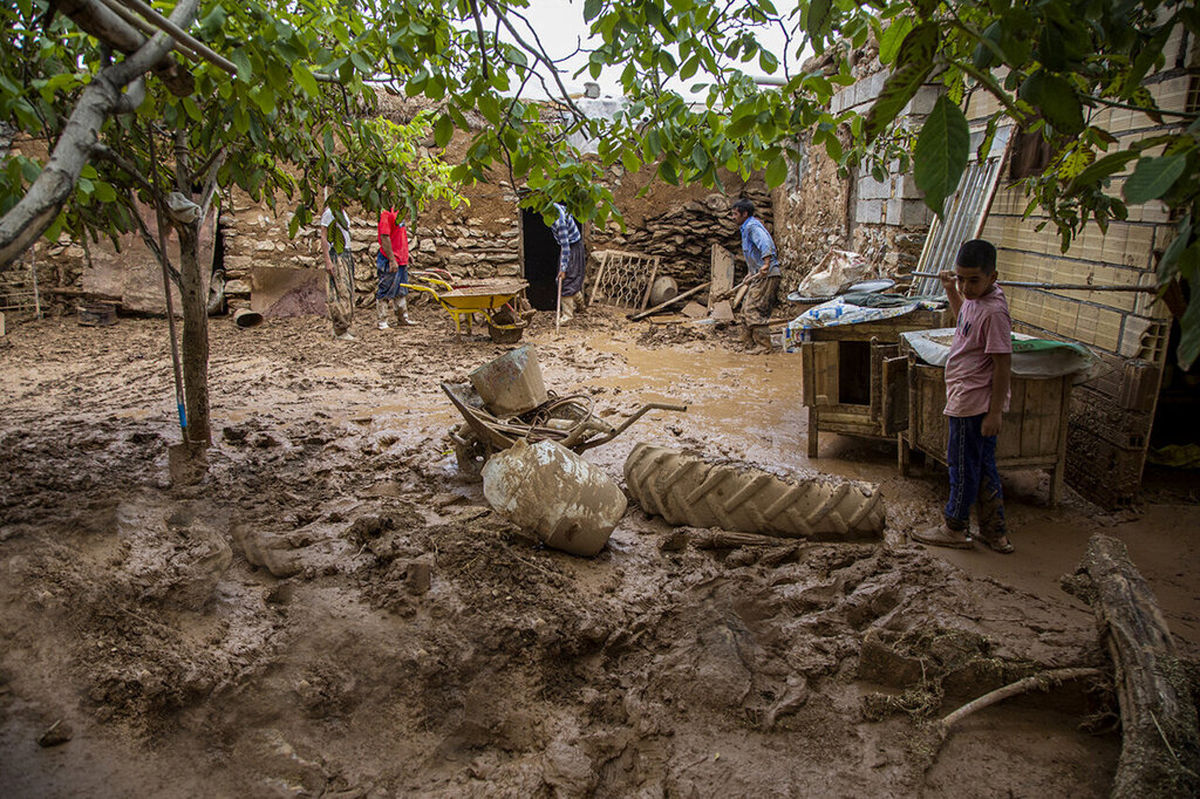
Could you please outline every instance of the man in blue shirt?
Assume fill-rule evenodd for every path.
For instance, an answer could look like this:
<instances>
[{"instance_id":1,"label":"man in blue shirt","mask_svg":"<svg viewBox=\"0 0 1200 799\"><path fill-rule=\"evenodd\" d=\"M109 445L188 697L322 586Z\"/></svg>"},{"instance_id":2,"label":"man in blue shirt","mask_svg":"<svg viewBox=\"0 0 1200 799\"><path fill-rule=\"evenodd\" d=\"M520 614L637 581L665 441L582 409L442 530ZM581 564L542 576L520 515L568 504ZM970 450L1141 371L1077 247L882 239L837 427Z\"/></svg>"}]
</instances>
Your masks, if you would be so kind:
<instances>
[{"instance_id":1,"label":"man in blue shirt","mask_svg":"<svg viewBox=\"0 0 1200 799\"><path fill-rule=\"evenodd\" d=\"M560 321L564 323L570 320L574 314L583 310L583 297L582 290L584 281L586 264L586 251L582 241L582 234L575 220L561 204L555 203L554 207L558 214L558 218L551 227L551 231L560 247L560 255L558 279L560 295L562 299Z\"/></svg>"},{"instance_id":2,"label":"man in blue shirt","mask_svg":"<svg viewBox=\"0 0 1200 799\"><path fill-rule=\"evenodd\" d=\"M781 274L776 247L771 236L761 221L755 215L755 204L747 198L736 200L732 207L740 230L743 253L747 263L748 273L747 277L751 280L743 308L747 341L753 341L757 334L769 341L769 335L766 328L781 279Z\"/></svg>"}]
</instances>

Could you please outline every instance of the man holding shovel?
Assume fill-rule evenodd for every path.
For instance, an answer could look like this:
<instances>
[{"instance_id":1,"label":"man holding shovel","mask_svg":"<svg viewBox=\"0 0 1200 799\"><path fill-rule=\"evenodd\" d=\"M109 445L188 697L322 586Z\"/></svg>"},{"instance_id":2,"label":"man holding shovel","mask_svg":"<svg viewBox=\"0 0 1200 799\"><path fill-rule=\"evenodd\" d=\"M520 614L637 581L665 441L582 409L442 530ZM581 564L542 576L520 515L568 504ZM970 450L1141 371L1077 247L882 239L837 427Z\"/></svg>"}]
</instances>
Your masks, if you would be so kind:
<instances>
[{"instance_id":1,"label":"man holding shovel","mask_svg":"<svg viewBox=\"0 0 1200 799\"><path fill-rule=\"evenodd\" d=\"M560 247L560 256L558 278L558 300L559 308L556 318L556 324L568 322L574 314L583 310L583 296L582 292L586 265L586 250L583 244L580 229L575 220L561 204L555 203L554 207L559 217L552 226L551 231Z\"/></svg>"},{"instance_id":2,"label":"man holding shovel","mask_svg":"<svg viewBox=\"0 0 1200 799\"><path fill-rule=\"evenodd\" d=\"M743 309L745 326L743 335L747 343L754 342L756 330L769 337L767 326L781 279L776 247L771 236L763 224L755 215L755 204L748 199L743 198L735 202L732 207L740 231L743 253L747 263L748 272L746 282L749 287Z\"/></svg>"}]
</instances>

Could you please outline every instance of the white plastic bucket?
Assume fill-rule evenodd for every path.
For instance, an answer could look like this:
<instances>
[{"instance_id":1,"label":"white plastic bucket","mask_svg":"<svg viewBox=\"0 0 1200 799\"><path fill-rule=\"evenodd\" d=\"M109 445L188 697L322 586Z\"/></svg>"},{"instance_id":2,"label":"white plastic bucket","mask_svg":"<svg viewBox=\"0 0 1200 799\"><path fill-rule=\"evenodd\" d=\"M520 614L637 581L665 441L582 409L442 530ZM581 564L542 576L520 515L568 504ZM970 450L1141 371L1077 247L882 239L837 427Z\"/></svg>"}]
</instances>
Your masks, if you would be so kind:
<instances>
[{"instance_id":1,"label":"white plastic bucket","mask_svg":"<svg viewBox=\"0 0 1200 799\"><path fill-rule=\"evenodd\" d=\"M476 369L469 376L470 381L489 410L498 417L512 417L531 410L545 403L548 398L535 350L529 345L523 345Z\"/></svg>"}]
</instances>

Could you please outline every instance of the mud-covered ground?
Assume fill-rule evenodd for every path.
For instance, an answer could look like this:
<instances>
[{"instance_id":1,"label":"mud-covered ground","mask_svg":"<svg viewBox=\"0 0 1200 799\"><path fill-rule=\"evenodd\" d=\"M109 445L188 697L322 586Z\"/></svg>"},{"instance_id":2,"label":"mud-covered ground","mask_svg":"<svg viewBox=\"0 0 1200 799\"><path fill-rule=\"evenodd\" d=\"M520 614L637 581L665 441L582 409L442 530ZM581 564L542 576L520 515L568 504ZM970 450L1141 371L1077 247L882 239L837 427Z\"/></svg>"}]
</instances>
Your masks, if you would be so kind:
<instances>
[{"instance_id":1,"label":"mud-covered ground","mask_svg":"<svg viewBox=\"0 0 1200 799\"><path fill-rule=\"evenodd\" d=\"M587 560L542 548L487 507L478 484L460 480L445 432L460 419L438 388L506 350L477 335L456 342L446 317L425 305L416 328L382 331L358 325L358 342L333 341L320 319L275 320L250 331L213 319L211 377L215 440L203 485L171 488L166 447L178 441L165 321L125 319L112 328L80 328L73 317L19 325L0 344L0 796L151 796L995 796L1106 796L1119 749L1111 695L1095 685L1069 685L973 715L939 747L928 722L991 688L1045 668L1105 664L1090 611L1055 586L1097 529L1123 538L1152 585L1185 652L1200 642L1200 599L1187 563L1196 563L1197 506L1149 505L1143 514L1104 515L1077 498L1047 509L1044 476L1017 473L1007 481L1017 554L931 551L904 543L904 530L937 520L944 475L898 479L889 448L828 435L816 467L880 484L888 503L888 528L882 543L822 544L781 540L777 547L706 550L670 546L672 527L632 506L600 556ZM789 472L808 471L796 357L746 352L730 333L630 323L594 310L557 338L543 315L525 338L537 346L548 387L561 393L585 390L612 420L653 399L686 402L688 414L656 412L587 457L617 479L634 443L648 441Z\"/></svg>"}]
</instances>

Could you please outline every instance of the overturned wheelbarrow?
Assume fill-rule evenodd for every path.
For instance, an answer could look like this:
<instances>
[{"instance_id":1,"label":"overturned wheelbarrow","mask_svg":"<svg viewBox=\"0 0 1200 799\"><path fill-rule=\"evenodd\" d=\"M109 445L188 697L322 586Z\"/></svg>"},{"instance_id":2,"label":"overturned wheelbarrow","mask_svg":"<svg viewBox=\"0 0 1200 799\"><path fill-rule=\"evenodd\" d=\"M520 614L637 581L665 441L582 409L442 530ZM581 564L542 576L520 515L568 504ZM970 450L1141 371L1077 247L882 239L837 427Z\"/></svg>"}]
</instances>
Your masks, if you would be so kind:
<instances>
[{"instance_id":1,"label":"overturned wheelbarrow","mask_svg":"<svg viewBox=\"0 0 1200 799\"><path fill-rule=\"evenodd\" d=\"M508 419L500 419L488 411L482 400L469 384L454 384L443 382L440 386L464 418L464 422L450 431L460 472L468 476L477 477L484 462L493 453L508 449L520 439L529 443L550 440L578 453L609 442L651 410L686 412L687 405L656 402L646 403L615 427L594 415L594 404L590 395L580 394L558 397L550 391L548 400L530 411Z\"/></svg>"}]
</instances>

